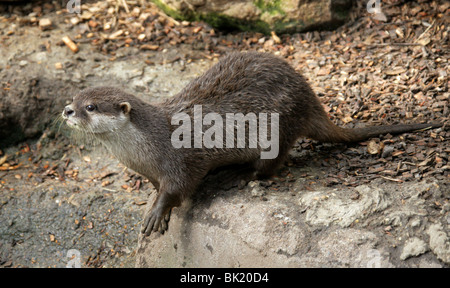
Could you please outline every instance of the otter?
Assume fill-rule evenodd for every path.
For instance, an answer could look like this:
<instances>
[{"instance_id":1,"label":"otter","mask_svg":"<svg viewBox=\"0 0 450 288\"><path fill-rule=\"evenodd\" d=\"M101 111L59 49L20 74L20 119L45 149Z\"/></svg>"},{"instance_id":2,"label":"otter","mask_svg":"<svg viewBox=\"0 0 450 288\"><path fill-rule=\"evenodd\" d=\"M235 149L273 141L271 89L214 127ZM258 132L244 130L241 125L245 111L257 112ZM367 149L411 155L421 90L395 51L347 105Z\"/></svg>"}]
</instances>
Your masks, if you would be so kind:
<instances>
[{"instance_id":1,"label":"otter","mask_svg":"<svg viewBox=\"0 0 450 288\"><path fill-rule=\"evenodd\" d=\"M75 96L72 103L64 108L61 116L70 127L95 137L123 164L148 178L158 191L157 197L152 207L145 217L141 232L147 236L159 230L162 234L167 230L172 208L180 206L183 200L194 192L208 172L220 167L235 164L242 165L247 173L241 173L245 181L272 176L279 166L283 163L296 140L301 136L308 137L321 142L344 143L356 142L387 133L395 134L425 129L441 127L441 123L431 124L407 124L380 126L352 129L341 128L331 122L317 97L302 75L298 73L284 60L268 53L250 52L234 52L222 58L202 75L192 81L176 95L160 103L149 104L140 99L117 88L109 87L87 88ZM257 139L250 139L249 134L245 134L246 146L242 148L212 147L175 148L171 140L175 128L173 117L179 114L193 116L195 107L202 107L202 115L209 113L221 116L237 112L245 114L252 113L271 113L278 116L278 126L270 129L277 129L278 145L277 157L266 159L260 157L266 147L262 147ZM250 141L257 141L258 145L249 148ZM195 133L189 136L193 142ZM231 129L239 129L236 124ZM244 125L249 128L247 121Z\"/></svg>"}]
</instances>

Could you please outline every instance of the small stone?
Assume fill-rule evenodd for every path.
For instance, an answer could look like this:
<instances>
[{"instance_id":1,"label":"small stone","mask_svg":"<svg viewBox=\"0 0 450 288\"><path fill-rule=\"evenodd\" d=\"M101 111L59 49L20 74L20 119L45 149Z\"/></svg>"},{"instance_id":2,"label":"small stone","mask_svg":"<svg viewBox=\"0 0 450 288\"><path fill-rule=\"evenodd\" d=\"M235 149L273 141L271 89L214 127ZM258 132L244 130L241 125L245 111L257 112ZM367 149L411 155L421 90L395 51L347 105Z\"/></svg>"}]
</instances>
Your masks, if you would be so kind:
<instances>
[{"instance_id":1,"label":"small stone","mask_svg":"<svg viewBox=\"0 0 450 288\"><path fill-rule=\"evenodd\" d=\"M134 17L139 17L140 13L141 12L139 7L134 7L132 11L131 10L131 15Z\"/></svg>"},{"instance_id":2,"label":"small stone","mask_svg":"<svg viewBox=\"0 0 450 288\"><path fill-rule=\"evenodd\" d=\"M77 25L80 21L81 20L77 17L74 17L70 18L70 23L73 25Z\"/></svg>"},{"instance_id":3,"label":"small stone","mask_svg":"<svg viewBox=\"0 0 450 288\"><path fill-rule=\"evenodd\" d=\"M90 20L89 19L88 24L91 28L96 28L98 26L98 22L94 21L95 20Z\"/></svg>"},{"instance_id":4,"label":"small stone","mask_svg":"<svg viewBox=\"0 0 450 288\"><path fill-rule=\"evenodd\" d=\"M394 146L390 145L386 145L383 150L382 153L381 157L384 158L389 157L391 155L394 150Z\"/></svg>"},{"instance_id":5,"label":"small stone","mask_svg":"<svg viewBox=\"0 0 450 288\"><path fill-rule=\"evenodd\" d=\"M421 221L418 217L417 219L413 219L410 224L411 227L416 228L420 226L421 225Z\"/></svg>"},{"instance_id":6,"label":"small stone","mask_svg":"<svg viewBox=\"0 0 450 288\"><path fill-rule=\"evenodd\" d=\"M39 20L39 26L41 30L47 30L52 28L52 24L51 20L47 18L44 18Z\"/></svg>"},{"instance_id":7,"label":"small stone","mask_svg":"<svg viewBox=\"0 0 450 288\"><path fill-rule=\"evenodd\" d=\"M59 62L58 62L54 64L55 68L55 69L59 70L63 69L63 64Z\"/></svg>"},{"instance_id":8,"label":"small stone","mask_svg":"<svg viewBox=\"0 0 450 288\"><path fill-rule=\"evenodd\" d=\"M80 18L83 20L88 20L92 18L94 16L93 13L92 13L88 11L84 11L81 15Z\"/></svg>"},{"instance_id":9,"label":"small stone","mask_svg":"<svg viewBox=\"0 0 450 288\"><path fill-rule=\"evenodd\" d=\"M265 195L265 191L260 187L259 182L260 181L250 181L248 184L248 185L251 189L251 193L252 197L261 197Z\"/></svg>"},{"instance_id":10,"label":"small stone","mask_svg":"<svg viewBox=\"0 0 450 288\"><path fill-rule=\"evenodd\" d=\"M450 263L450 238L447 234L443 225L438 223L432 225L428 228L427 232L430 238L429 243L430 247L433 252L437 257L439 259L446 263Z\"/></svg>"}]
</instances>

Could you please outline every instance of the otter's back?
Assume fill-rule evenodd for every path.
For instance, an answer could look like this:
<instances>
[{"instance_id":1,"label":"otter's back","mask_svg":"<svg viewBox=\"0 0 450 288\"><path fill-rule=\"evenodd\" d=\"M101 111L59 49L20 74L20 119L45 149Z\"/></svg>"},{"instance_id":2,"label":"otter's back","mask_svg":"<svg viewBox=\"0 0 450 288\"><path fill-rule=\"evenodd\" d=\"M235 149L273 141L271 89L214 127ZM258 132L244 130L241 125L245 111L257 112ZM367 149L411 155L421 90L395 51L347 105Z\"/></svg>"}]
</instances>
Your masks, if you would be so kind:
<instances>
[{"instance_id":1,"label":"otter's back","mask_svg":"<svg viewBox=\"0 0 450 288\"><path fill-rule=\"evenodd\" d=\"M308 104L308 98L315 97L303 77L294 70L286 61L267 53L248 52L242 53L230 53L199 77L190 82L182 91L163 104L174 112L187 112L192 109L194 105L203 105L206 110L210 107L214 107L216 113L222 114L227 113L255 113L264 112L281 113L287 111L297 110Z\"/></svg>"}]
</instances>

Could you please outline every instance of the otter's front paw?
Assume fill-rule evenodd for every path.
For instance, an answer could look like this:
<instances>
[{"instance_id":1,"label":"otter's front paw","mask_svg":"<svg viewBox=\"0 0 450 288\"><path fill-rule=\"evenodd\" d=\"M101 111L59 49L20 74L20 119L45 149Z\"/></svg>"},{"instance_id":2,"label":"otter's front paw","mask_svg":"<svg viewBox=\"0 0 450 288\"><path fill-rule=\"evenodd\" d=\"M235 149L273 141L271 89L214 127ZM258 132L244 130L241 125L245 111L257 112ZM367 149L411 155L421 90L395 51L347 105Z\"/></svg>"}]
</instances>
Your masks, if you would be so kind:
<instances>
[{"instance_id":1,"label":"otter's front paw","mask_svg":"<svg viewBox=\"0 0 450 288\"><path fill-rule=\"evenodd\" d=\"M170 208L165 214L160 211L156 211L159 210L154 208L146 215L142 228L140 232L148 236L153 232L151 231L156 232L159 230L161 234L165 234L163 233L168 230L168 224L170 220L171 210Z\"/></svg>"}]
</instances>

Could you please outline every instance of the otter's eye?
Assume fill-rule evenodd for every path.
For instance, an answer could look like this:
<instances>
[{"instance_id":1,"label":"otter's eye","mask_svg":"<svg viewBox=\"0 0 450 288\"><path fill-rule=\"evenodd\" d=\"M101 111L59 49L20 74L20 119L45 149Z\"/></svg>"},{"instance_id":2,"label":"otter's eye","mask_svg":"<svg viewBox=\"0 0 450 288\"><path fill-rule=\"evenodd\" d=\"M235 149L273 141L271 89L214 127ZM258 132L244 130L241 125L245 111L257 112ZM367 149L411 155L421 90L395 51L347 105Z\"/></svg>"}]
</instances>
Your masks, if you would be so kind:
<instances>
[{"instance_id":1,"label":"otter's eye","mask_svg":"<svg viewBox=\"0 0 450 288\"><path fill-rule=\"evenodd\" d=\"M96 108L96 106L91 104L92 105L88 105L84 108L88 111L91 112L95 110Z\"/></svg>"}]
</instances>

